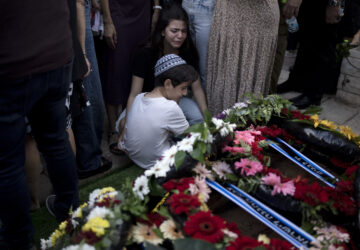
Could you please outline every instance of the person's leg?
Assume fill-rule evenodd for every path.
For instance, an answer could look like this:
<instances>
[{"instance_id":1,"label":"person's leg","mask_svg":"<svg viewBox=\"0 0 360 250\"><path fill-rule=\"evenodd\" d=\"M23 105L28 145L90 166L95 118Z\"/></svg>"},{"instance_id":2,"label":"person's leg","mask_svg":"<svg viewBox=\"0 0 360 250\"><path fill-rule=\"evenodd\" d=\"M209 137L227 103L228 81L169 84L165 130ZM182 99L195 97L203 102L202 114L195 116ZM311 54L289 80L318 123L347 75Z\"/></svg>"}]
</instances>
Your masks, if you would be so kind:
<instances>
[{"instance_id":1,"label":"person's leg","mask_svg":"<svg viewBox=\"0 0 360 250\"><path fill-rule=\"evenodd\" d=\"M196 102L190 98L186 97L181 98L179 105L183 112L186 118L190 125L191 125L203 122L203 117L199 108Z\"/></svg>"},{"instance_id":2,"label":"person's leg","mask_svg":"<svg viewBox=\"0 0 360 250\"><path fill-rule=\"evenodd\" d=\"M38 151L36 143L33 137L29 134L26 135L25 144L26 155L25 162L25 167L27 183L30 191L31 200L31 204L30 211L40 208L39 193L40 176L42 168L39 151Z\"/></svg>"},{"instance_id":3,"label":"person's leg","mask_svg":"<svg viewBox=\"0 0 360 250\"><path fill-rule=\"evenodd\" d=\"M45 81L36 85L34 83L28 90L31 95L35 95L36 91L43 88L48 88L44 95L33 107L29 112L28 116L36 142L46 161L49 175L56 197L54 204L54 213L59 221L67 218L70 207L77 208L78 204L78 195L76 165L74 155L71 148L66 130L66 114L65 99L67 94L70 81L70 72L72 65L71 63L57 70L50 72L46 75Z\"/></svg>"},{"instance_id":4,"label":"person's leg","mask_svg":"<svg viewBox=\"0 0 360 250\"><path fill-rule=\"evenodd\" d=\"M72 130L72 128L67 128L66 130L68 134L69 138L69 141L73 152L76 157L76 146L75 141L74 134Z\"/></svg>"},{"instance_id":5,"label":"person's leg","mask_svg":"<svg viewBox=\"0 0 360 250\"><path fill-rule=\"evenodd\" d=\"M103 129L104 113L104 105L100 80L92 33L90 25L90 1L86 1L85 9L86 15L86 39L85 43L86 47L86 52L91 65L92 70L89 76L84 79L84 86L86 94L90 102L90 106L86 107L84 111L79 115L73 118L73 123L72 127L74 135L76 147L76 155L79 171L88 171L98 169L101 165L101 156L102 158L101 142Z\"/></svg>"},{"instance_id":6,"label":"person's leg","mask_svg":"<svg viewBox=\"0 0 360 250\"><path fill-rule=\"evenodd\" d=\"M32 243L33 233L33 229L31 219L29 214L30 200L30 196L26 181L24 168L25 158L25 131L26 127L25 123L26 91L28 80L0 84L0 173L0 219L1 223L0 234L0 249L7 249L9 247L13 249L25 249L28 245Z\"/></svg>"}]
</instances>

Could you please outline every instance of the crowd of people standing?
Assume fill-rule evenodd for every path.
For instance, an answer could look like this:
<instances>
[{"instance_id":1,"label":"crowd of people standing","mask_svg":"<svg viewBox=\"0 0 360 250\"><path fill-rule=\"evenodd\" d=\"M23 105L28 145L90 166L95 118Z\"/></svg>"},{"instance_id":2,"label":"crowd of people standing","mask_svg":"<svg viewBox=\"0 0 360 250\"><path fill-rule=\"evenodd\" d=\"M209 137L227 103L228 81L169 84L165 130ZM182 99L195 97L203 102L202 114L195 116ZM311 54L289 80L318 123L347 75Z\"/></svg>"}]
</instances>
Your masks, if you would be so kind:
<instances>
[{"instance_id":1,"label":"crowd of people standing","mask_svg":"<svg viewBox=\"0 0 360 250\"><path fill-rule=\"evenodd\" d=\"M358 0L194 0L130 0L66 0L58 1L0 0L0 188L0 249L33 249L33 229L29 211L40 206L38 194L41 167L40 152L44 158L55 195L49 196L46 202L47 209L59 220L65 219L70 208L78 207L78 179L89 177L108 170L112 165L111 160L104 156L101 148L104 120L106 111L109 151L120 156L126 153L140 166L145 168L154 162L142 163L133 145L140 145L134 128L139 124L138 116L142 113L140 99L146 103L146 92L149 98L160 96L171 101L163 102L170 106L176 102L181 109L175 108L182 124L180 129L173 129L181 134L187 126L201 122L205 110L209 109L214 115L244 99L244 94L266 95L270 93L297 90L303 93L292 101L301 109L313 104L319 105L322 96L332 82L337 82L336 70L336 45L345 36L354 38L353 45L359 44L360 28L360 4ZM286 48L287 32L286 20L298 16L299 34L299 50L295 65L288 81L276 88ZM169 74L172 83L161 78L163 65L169 70L181 75L182 67L192 74L179 79ZM102 40L93 36L94 16L98 26ZM167 119L172 128L176 127L173 120ZM152 120L152 114L144 113L148 120Z\"/></svg>"}]
</instances>

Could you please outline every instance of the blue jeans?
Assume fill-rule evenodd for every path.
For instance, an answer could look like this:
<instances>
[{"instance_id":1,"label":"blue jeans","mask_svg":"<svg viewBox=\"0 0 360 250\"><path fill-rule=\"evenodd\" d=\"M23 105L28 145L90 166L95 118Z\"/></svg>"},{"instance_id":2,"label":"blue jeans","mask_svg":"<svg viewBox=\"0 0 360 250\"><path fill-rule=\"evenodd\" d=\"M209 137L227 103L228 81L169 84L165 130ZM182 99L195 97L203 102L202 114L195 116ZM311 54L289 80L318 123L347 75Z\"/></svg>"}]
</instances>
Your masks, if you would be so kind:
<instances>
[{"instance_id":1,"label":"blue jeans","mask_svg":"<svg viewBox=\"0 0 360 250\"><path fill-rule=\"evenodd\" d=\"M209 35L215 5L215 0L182 0L182 6L188 14L190 22L190 30L192 37L197 49L199 56L199 63L200 75L204 92L206 89L205 75L206 69L207 52Z\"/></svg>"},{"instance_id":2,"label":"blue jeans","mask_svg":"<svg viewBox=\"0 0 360 250\"><path fill-rule=\"evenodd\" d=\"M26 129L25 116L29 119L36 142L46 161L50 179L57 197L55 201L55 213L59 219L67 218L70 206L77 207L78 201L76 163L73 155L65 128L66 120L65 100L69 85L72 64L70 63L58 69L45 73L34 75L25 79L9 82L1 82L0 89L0 218L2 225L0 232L0 246L5 243L12 249L24 249L32 241L33 229L29 213L30 203L30 198L25 176L24 166L25 158L25 133Z\"/></svg>"},{"instance_id":3,"label":"blue jeans","mask_svg":"<svg viewBox=\"0 0 360 250\"><path fill-rule=\"evenodd\" d=\"M95 52L93 36L91 28L90 19L91 4L90 1L86 1L85 7L86 23L86 39L85 43L87 56L91 64L91 68L92 70L89 76L84 79L84 85L85 91L89 99L91 105L85 108L84 112L73 120L73 130L76 144L78 169L84 171L96 169L100 166L102 153L101 146L105 108L102 93L101 83L99 75L97 60Z\"/></svg>"},{"instance_id":4,"label":"blue jeans","mask_svg":"<svg viewBox=\"0 0 360 250\"><path fill-rule=\"evenodd\" d=\"M178 104L182 110L186 118L190 125L190 126L198 123L202 123L203 121L203 117L201 112L196 102L192 99L188 97L184 97L182 98L181 98Z\"/></svg>"}]
</instances>

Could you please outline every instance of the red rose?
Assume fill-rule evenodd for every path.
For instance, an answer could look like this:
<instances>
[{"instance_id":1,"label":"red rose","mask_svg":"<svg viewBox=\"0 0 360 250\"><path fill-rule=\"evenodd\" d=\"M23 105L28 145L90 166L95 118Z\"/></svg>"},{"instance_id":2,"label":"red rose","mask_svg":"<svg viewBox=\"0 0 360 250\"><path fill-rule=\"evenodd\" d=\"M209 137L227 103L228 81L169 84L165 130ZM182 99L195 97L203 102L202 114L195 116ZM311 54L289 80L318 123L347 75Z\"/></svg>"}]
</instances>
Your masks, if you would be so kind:
<instances>
[{"instance_id":1,"label":"red rose","mask_svg":"<svg viewBox=\"0 0 360 250\"><path fill-rule=\"evenodd\" d=\"M197 197L181 193L179 194L175 194L171 195L167 202L170 206L170 210L175 214L180 214L184 212L188 215L189 215L189 211L190 212L200 206L201 206L201 203L199 202Z\"/></svg>"},{"instance_id":2,"label":"red rose","mask_svg":"<svg viewBox=\"0 0 360 250\"><path fill-rule=\"evenodd\" d=\"M193 177L188 177L190 178L172 179L167 182L163 184L164 189L168 192L175 189L179 190L181 192L186 191L184 190L188 189L190 184L194 184L195 182Z\"/></svg>"},{"instance_id":3,"label":"red rose","mask_svg":"<svg viewBox=\"0 0 360 250\"><path fill-rule=\"evenodd\" d=\"M217 216L213 215L209 212L199 212L187 218L189 220L185 222L184 229L185 233L190 236L197 239L201 239L213 243L218 243L223 239L224 235L222 231L225 227L225 221L221 218Z\"/></svg>"},{"instance_id":4,"label":"red rose","mask_svg":"<svg viewBox=\"0 0 360 250\"><path fill-rule=\"evenodd\" d=\"M259 246L262 246L262 244L256 240L246 236L242 236L244 237L239 237L235 240L237 241L232 241L230 246L227 247L226 250L244 250L253 249Z\"/></svg>"}]
</instances>

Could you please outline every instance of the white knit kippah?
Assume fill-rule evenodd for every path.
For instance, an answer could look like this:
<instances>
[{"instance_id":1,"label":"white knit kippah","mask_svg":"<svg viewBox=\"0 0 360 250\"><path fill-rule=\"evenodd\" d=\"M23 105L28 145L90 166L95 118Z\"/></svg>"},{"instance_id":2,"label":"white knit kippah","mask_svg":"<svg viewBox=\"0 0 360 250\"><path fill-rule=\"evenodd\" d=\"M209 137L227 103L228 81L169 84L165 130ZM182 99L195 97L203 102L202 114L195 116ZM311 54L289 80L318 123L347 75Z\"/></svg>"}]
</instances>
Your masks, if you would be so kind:
<instances>
[{"instance_id":1,"label":"white knit kippah","mask_svg":"<svg viewBox=\"0 0 360 250\"><path fill-rule=\"evenodd\" d=\"M175 54L169 54L160 58L157 62L155 66L155 74L154 72L155 77L159 76L162 73L174 67L179 65L186 64L186 61L182 59L182 58Z\"/></svg>"}]
</instances>

